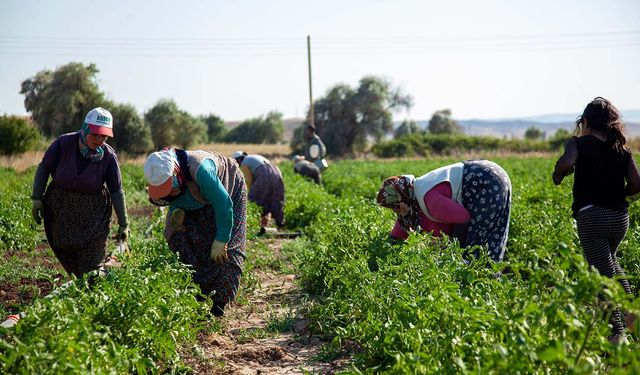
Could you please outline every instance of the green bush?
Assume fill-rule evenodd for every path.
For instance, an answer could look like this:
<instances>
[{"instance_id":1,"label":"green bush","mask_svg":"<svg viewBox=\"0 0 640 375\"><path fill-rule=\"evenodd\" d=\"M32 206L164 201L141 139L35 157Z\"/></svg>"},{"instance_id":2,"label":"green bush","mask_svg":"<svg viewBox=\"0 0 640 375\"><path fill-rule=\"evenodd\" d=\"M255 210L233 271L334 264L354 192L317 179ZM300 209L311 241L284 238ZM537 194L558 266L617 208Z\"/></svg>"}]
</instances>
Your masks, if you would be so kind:
<instances>
[{"instance_id":1,"label":"green bush","mask_svg":"<svg viewBox=\"0 0 640 375\"><path fill-rule=\"evenodd\" d=\"M284 127L281 113L276 111L271 111L266 116L262 116L246 120L227 132L223 139L225 142L236 143L243 143L262 144L260 143L274 144L280 142L284 131Z\"/></svg>"},{"instance_id":2,"label":"green bush","mask_svg":"<svg viewBox=\"0 0 640 375\"><path fill-rule=\"evenodd\" d=\"M470 136L454 134L435 134L417 133L405 135L393 140L380 142L373 146L371 150L377 157L388 158L393 157L428 156L433 154L440 155L450 155L457 152L474 151L500 151L523 152L532 152L551 151L559 148L558 143L555 138L549 141L522 139L514 139L508 140L486 136Z\"/></svg>"},{"instance_id":3,"label":"green bush","mask_svg":"<svg viewBox=\"0 0 640 375\"><path fill-rule=\"evenodd\" d=\"M0 154L5 155L13 155L23 153L34 149L41 141L41 136L37 129L25 119L20 117L4 115L0 117Z\"/></svg>"}]
</instances>

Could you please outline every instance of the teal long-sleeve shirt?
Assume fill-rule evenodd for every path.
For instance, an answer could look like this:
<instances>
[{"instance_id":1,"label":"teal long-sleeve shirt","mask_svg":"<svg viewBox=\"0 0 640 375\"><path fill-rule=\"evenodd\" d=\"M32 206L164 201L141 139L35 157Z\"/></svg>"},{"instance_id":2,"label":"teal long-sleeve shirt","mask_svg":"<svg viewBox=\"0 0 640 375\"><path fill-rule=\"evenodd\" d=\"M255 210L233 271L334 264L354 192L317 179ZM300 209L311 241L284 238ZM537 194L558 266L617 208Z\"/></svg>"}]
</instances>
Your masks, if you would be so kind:
<instances>
[{"instance_id":1,"label":"teal long-sleeve shirt","mask_svg":"<svg viewBox=\"0 0 640 375\"><path fill-rule=\"evenodd\" d=\"M217 175L217 168L213 159L205 159L201 164L196 173L195 182L199 186L200 192L211 204L215 214L216 234L215 240L226 243L230 241L231 232L233 224L233 203L229 194L224 187ZM170 205L170 212L177 208L188 210L196 210L205 206L194 198L188 189Z\"/></svg>"}]
</instances>

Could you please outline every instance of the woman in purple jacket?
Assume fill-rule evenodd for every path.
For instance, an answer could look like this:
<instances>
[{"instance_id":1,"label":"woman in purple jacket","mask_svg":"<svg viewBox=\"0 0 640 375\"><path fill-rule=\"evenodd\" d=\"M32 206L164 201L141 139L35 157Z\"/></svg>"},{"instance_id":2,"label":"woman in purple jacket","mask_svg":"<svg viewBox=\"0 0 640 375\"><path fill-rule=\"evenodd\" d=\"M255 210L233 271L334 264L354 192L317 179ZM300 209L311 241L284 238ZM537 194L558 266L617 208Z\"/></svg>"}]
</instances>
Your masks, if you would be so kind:
<instances>
[{"instance_id":1,"label":"woman in purple jacket","mask_svg":"<svg viewBox=\"0 0 640 375\"><path fill-rule=\"evenodd\" d=\"M49 244L62 265L69 274L79 277L90 271L98 269L105 258L113 204L118 220L118 237L125 241L129 235L124 193L118 160L114 149L105 142L108 137L113 137L113 121L111 113L102 107L92 109L86 116L80 131L61 135L49 146L35 174L32 196L32 213L37 225L44 219L45 231ZM50 174L53 181L46 187Z\"/></svg>"}]
</instances>

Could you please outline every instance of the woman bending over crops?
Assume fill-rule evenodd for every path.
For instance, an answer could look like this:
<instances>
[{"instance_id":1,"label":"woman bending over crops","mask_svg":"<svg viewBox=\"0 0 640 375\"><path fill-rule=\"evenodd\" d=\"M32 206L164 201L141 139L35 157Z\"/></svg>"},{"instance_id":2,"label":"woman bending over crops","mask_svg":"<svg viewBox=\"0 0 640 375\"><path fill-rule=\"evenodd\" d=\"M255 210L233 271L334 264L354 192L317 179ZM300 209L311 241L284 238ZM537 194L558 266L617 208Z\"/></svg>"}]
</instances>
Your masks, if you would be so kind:
<instances>
[{"instance_id":1,"label":"woman bending over crops","mask_svg":"<svg viewBox=\"0 0 640 375\"><path fill-rule=\"evenodd\" d=\"M78 277L90 271L98 269L105 257L113 204L119 223L118 235L121 240L126 240L128 233L128 224L119 164L114 149L105 143L106 139L113 136L113 121L111 113L105 109L98 107L88 112L79 131L62 135L49 146L35 174L32 193L32 213L37 225L44 219L45 232L50 246L64 268L69 274ZM52 175L52 180L47 188L48 176Z\"/></svg>"},{"instance_id":2,"label":"woman bending over crops","mask_svg":"<svg viewBox=\"0 0 640 375\"><path fill-rule=\"evenodd\" d=\"M314 181L316 184L321 185L322 183L322 179L320 169L316 165L311 162L306 160L304 156L300 155L295 155L292 159L294 166L294 172L299 174Z\"/></svg>"},{"instance_id":3,"label":"woman bending over crops","mask_svg":"<svg viewBox=\"0 0 640 375\"><path fill-rule=\"evenodd\" d=\"M244 176L249 191L248 195L249 201L255 202L262 210L260 224L262 228L267 228L272 214L277 227L284 227L284 221L285 187L281 172L277 166L261 155L253 154L249 155L245 152L241 151L235 151L232 156L238 163Z\"/></svg>"},{"instance_id":4,"label":"woman bending over crops","mask_svg":"<svg viewBox=\"0 0 640 375\"><path fill-rule=\"evenodd\" d=\"M629 227L628 203L625 197L640 192L640 175L635 161L629 149L625 145L626 139L623 133L623 125L618 110L606 99L598 97L587 105L582 114L576 121L576 131L578 135L573 137L566 143L564 153L557 162L552 176L553 182L558 186L564 178L575 171L573 190L573 216L576 220L578 235L586 260L602 274L608 277L621 276L620 281L626 293L632 294L630 286L616 257L617 248L623 239ZM616 344L624 341L624 324L621 311L613 311L610 321L613 327L613 334L609 339ZM629 314L627 320L633 320L633 315Z\"/></svg>"},{"instance_id":5,"label":"woman bending over crops","mask_svg":"<svg viewBox=\"0 0 640 375\"><path fill-rule=\"evenodd\" d=\"M385 180L377 196L378 205L393 209L398 216L390 237L397 239L406 239L409 231L425 231L437 236L444 234L453 236L459 239L461 246L468 247L476 245L487 247L489 257L495 261L502 261L505 252L508 235L511 200L511 183L507 173L498 165L488 160L470 160L449 165L436 169L418 178L411 175L394 176ZM474 255L479 257L479 249L474 249Z\"/></svg>"},{"instance_id":6,"label":"woman bending over crops","mask_svg":"<svg viewBox=\"0 0 640 375\"><path fill-rule=\"evenodd\" d=\"M178 254L180 260L194 268L194 280L200 287L203 294L211 296L214 303L211 311L214 316L222 316L226 304L235 298L240 282L245 254L246 230L246 205L247 191L245 181L238 165L233 159L205 151L186 151L172 148L152 153L145 161L144 172L148 185L148 193L151 202L160 206L169 206L164 234L170 248Z\"/></svg>"}]
</instances>

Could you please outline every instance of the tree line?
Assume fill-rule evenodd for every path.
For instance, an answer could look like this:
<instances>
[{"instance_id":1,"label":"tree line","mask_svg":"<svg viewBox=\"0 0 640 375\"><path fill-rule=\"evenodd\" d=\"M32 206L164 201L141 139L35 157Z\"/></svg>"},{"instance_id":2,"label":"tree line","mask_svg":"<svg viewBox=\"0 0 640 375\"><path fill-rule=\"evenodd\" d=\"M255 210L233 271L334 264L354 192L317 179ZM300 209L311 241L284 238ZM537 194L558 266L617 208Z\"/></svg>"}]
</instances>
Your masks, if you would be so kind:
<instances>
[{"instance_id":1,"label":"tree line","mask_svg":"<svg viewBox=\"0 0 640 375\"><path fill-rule=\"evenodd\" d=\"M108 141L116 150L139 154L169 146L189 147L199 143L282 143L284 131L283 116L279 111L272 111L263 116L247 119L229 130L221 116L211 113L206 115L194 116L182 109L171 99L161 99L141 116L132 104L118 103L110 99L99 89L96 78L99 71L95 64L71 62L54 70L43 70L22 82L20 92L24 97L25 109L31 113L32 126L27 120L13 116L0 116L0 154L20 153L42 145L41 136L47 139L78 130L86 114L90 109L100 106L108 109L114 116L114 138ZM379 144L378 150L386 150L381 154L397 154L402 149L411 149L415 147L399 146L397 142L387 146L389 141L384 139L391 133L396 141L424 134L463 135L462 126L452 118L450 109L435 111L425 129L421 129L414 120L407 119L394 129L392 114L412 108L413 97L383 77L369 75L362 78L355 87L342 83L333 86L313 103L313 122L330 155L336 156L365 152L371 143ZM295 129L289 144L293 153L301 153L305 146L304 129L310 124L308 111L304 121ZM534 139L546 136L536 128L527 130L526 138Z\"/></svg>"},{"instance_id":2,"label":"tree line","mask_svg":"<svg viewBox=\"0 0 640 375\"><path fill-rule=\"evenodd\" d=\"M233 143L276 143L281 141L284 130L281 113L274 111L262 116L244 121L232 129L227 128L223 119L215 114L195 116L180 108L173 99L161 99L141 116L133 105L110 100L99 88L95 78L99 71L95 64L84 65L75 61L51 70L44 70L25 80L21 84L20 93L24 95L25 109L31 113L31 123L24 118L6 115L0 116L0 131L3 135L0 144L0 154L16 154L35 148L43 142L41 137L48 139L79 129L88 111L99 106L108 109L114 117L114 137L108 141L116 150L136 154L144 153L167 146L177 145L185 149L198 143L226 142Z\"/></svg>"}]
</instances>

